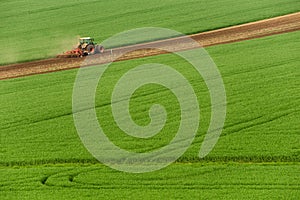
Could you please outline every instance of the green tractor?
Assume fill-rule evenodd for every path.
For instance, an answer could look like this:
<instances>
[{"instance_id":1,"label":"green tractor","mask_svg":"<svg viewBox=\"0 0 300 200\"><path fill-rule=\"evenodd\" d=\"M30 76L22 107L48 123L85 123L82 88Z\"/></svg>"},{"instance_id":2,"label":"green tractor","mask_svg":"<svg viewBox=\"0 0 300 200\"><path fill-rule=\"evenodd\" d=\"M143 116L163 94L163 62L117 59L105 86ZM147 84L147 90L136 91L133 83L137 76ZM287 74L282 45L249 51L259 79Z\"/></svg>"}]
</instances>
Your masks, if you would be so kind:
<instances>
[{"instance_id":1,"label":"green tractor","mask_svg":"<svg viewBox=\"0 0 300 200\"><path fill-rule=\"evenodd\" d=\"M82 57L95 54L98 53L103 53L104 51L104 47L95 43L93 38L89 37L84 37L79 39L79 44L78 42L77 48L68 51L63 53L64 54L59 54L55 57L60 58L67 58L78 57Z\"/></svg>"},{"instance_id":2,"label":"green tractor","mask_svg":"<svg viewBox=\"0 0 300 200\"><path fill-rule=\"evenodd\" d=\"M93 38L89 37L84 37L79 39L79 43L77 47L78 48L82 50L85 55L91 55L97 53L103 53L104 51L104 47L100 45L97 45L97 43L95 43Z\"/></svg>"}]
</instances>

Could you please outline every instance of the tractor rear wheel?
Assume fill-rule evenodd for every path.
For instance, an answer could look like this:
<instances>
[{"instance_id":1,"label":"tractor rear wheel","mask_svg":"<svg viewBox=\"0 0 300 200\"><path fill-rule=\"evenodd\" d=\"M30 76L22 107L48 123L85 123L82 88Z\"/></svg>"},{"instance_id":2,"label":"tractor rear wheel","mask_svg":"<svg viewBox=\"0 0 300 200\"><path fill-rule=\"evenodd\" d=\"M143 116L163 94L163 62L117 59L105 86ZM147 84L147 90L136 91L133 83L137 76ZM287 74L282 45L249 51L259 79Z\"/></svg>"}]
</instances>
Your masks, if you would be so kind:
<instances>
[{"instance_id":1,"label":"tractor rear wheel","mask_svg":"<svg viewBox=\"0 0 300 200\"><path fill-rule=\"evenodd\" d=\"M86 52L87 50L88 54L94 54L95 52L95 46L91 44L86 47Z\"/></svg>"}]
</instances>

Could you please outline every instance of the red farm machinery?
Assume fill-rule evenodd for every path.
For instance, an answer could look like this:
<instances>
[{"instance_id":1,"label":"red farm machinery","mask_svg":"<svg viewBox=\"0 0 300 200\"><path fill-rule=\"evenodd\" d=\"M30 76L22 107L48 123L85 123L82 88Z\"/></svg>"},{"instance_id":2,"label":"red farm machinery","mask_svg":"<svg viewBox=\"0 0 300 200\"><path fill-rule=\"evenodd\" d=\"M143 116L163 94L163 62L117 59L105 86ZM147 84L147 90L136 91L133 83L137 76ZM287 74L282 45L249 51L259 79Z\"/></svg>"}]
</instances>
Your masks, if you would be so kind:
<instances>
[{"instance_id":1,"label":"red farm machinery","mask_svg":"<svg viewBox=\"0 0 300 200\"><path fill-rule=\"evenodd\" d=\"M66 58L79 57L83 57L88 55L92 55L98 53L103 53L104 51L104 47L95 43L93 38L89 37L84 37L79 39L79 42L76 48L72 50L68 51L67 51L62 54L57 55L58 58Z\"/></svg>"}]
</instances>

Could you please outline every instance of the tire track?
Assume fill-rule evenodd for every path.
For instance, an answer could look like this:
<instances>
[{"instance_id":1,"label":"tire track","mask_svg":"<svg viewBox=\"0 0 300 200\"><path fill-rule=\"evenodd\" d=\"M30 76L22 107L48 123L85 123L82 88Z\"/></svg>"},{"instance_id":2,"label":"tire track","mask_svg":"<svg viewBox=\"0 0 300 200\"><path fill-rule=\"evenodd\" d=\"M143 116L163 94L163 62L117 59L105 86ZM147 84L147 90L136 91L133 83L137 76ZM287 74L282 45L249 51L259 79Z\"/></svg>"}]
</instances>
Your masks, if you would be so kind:
<instances>
[{"instance_id":1,"label":"tire track","mask_svg":"<svg viewBox=\"0 0 300 200\"><path fill-rule=\"evenodd\" d=\"M232 125L225 126L224 129L226 130L230 129L230 131L225 131L229 133L226 134L222 134L222 136L226 136L232 134L234 134L247 129L253 128L253 127L262 125L273 122L281 118L285 117L294 113L298 112L298 110L288 110L286 111L281 113L275 114L272 116L259 116L250 120L232 124ZM238 127L242 125L244 126L240 127Z\"/></svg>"},{"instance_id":2,"label":"tire track","mask_svg":"<svg viewBox=\"0 0 300 200\"><path fill-rule=\"evenodd\" d=\"M245 177L244 176L243 181L229 181L225 179L218 182L218 184L199 181L193 178L184 180L191 180L179 185L177 181L188 177L203 177L208 176L213 173L223 173L228 176L229 176L234 172L229 170L227 165L218 165L218 168L210 168L198 170L192 170L184 174L184 178L181 174L167 174L167 181L158 177L141 177L127 175L121 182L118 182L119 178L116 172L112 171L104 171L103 168L95 167L77 170L71 170L67 173L61 172L49 176L44 185L50 187L64 187L86 189L135 189L139 189L142 181L144 186L150 189L191 189L222 189L226 188L257 189L263 190L268 189L274 190L275 189L283 189L298 190L300 185L294 182L287 185L284 181L280 182L275 182L271 180L260 180L260 182L254 182ZM83 177L94 175L94 177L98 177L99 173L105 177L110 177L109 181L104 178L102 179L89 180ZM260 170L252 172L252 174L257 174ZM238 165L243 167L243 163ZM272 166L266 168L272 169ZM265 168L265 165L260 167ZM248 176L250 174L244 173Z\"/></svg>"}]
</instances>

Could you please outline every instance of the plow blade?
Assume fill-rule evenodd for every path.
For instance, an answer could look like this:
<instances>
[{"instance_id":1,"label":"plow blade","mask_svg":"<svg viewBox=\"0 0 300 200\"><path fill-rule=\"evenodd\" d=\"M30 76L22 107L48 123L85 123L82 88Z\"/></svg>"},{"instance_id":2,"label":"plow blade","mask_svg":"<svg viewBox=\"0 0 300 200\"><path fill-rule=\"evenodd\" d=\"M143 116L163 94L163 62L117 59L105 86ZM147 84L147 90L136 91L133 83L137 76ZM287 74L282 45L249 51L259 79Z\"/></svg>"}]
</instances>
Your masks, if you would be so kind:
<instances>
[{"instance_id":1,"label":"plow blade","mask_svg":"<svg viewBox=\"0 0 300 200\"><path fill-rule=\"evenodd\" d=\"M84 52L80 49L79 48L69 51L66 52L62 54L57 55L56 57L59 58L69 58L78 57L82 57L84 56Z\"/></svg>"},{"instance_id":2,"label":"plow blade","mask_svg":"<svg viewBox=\"0 0 300 200\"><path fill-rule=\"evenodd\" d=\"M55 57L60 58L71 58L82 57L82 55L74 54L60 54Z\"/></svg>"}]
</instances>

